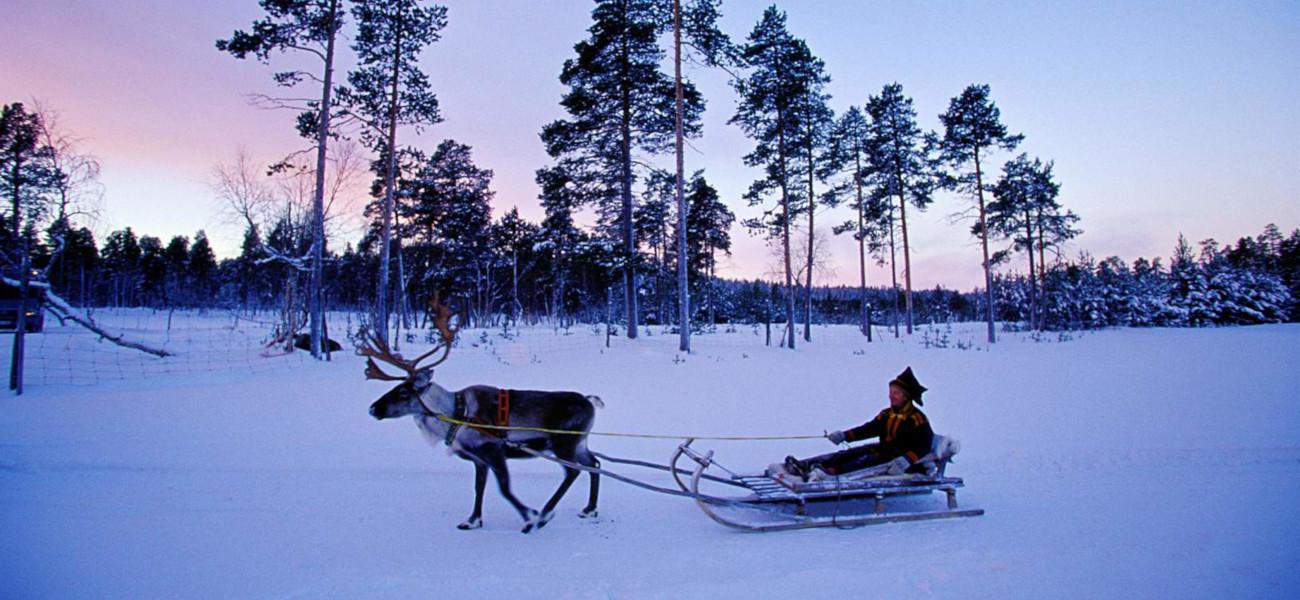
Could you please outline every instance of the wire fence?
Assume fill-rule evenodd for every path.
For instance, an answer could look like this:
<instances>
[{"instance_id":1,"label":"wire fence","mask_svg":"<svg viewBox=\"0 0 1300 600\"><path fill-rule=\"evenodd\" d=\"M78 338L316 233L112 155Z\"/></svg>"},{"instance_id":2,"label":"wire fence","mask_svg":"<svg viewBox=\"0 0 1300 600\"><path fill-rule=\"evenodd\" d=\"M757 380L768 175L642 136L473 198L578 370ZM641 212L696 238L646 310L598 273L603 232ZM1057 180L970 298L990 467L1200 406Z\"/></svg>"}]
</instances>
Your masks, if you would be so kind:
<instances>
[{"instance_id":1,"label":"wire fence","mask_svg":"<svg viewBox=\"0 0 1300 600\"><path fill-rule=\"evenodd\" d=\"M26 336L24 380L27 385L92 385L113 381L136 380L165 375L193 375L209 373L268 373L293 369L311 361L309 353L267 346L277 333L278 315L272 312L188 311L158 311L147 309L98 309L91 315L106 331L170 352L171 356L160 358L116 345L75 324L48 319L43 332ZM514 366L542 363L555 358L571 359L626 347L630 343L620 325L608 330L606 324L579 324L568 327L539 324L534 326L462 330L455 344L458 362L471 363L485 361ZM717 325L691 337L694 353L779 351L786 331L783 322L768 327L762 324ZM833 346L857 353L907 340L894 337L891 328L877 326L871 344L855 326L812 326L813 345ZM978 324L920 325L910 342L926 348L977 349ZM355 336L364 319L348 312L329 313L329 337L341 343L343 356L353 355ZM413 356L437 342L435 329L409 329L396 334L394 347ZM669 353L676 352L678 335L674 328L650 325L641 329L639 347L658 346ZM0 339L0 360L9 365L12 340L9 333ZM802 324L796 327L797 345L804 345Z\"/></svg>"},{"instance_id":2,"label":"wire fence","mask_svg":"<svg viewBox=\"0 0 1300 600\"><path fill-rule=\"evenodd\" d=\"M155 311L144 309L95 310L93 317L100 326L129 340L165 350L172 355L161 358L116 345L71 322L61 324L54 318L47 319L43 332L25 335L24 385L94 385L111 381L136 380L165 375L193 375L209 373L268 373L292 368L311 358L301 352L285 353L282 349L266 348L276 326L267 316L245 316L209 311ZM7 334L0 350L0 357L7 366L12 358L12 334Z\"/></svg>"}]
</instances>

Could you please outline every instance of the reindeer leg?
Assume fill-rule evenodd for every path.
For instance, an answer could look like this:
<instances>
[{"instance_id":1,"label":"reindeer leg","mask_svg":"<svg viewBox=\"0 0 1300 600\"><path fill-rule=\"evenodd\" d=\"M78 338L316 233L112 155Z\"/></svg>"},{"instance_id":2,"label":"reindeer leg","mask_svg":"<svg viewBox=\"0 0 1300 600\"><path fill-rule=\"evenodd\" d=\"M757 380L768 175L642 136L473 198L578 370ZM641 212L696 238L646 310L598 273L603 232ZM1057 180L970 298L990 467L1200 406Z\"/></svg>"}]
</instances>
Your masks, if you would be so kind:
<instances>
[{"instance_id":1,"label":"reindeer leg","mask_svg":"<svg viewBox=\"0 0 1300 600\"><path fill-rule=\"evenodd\" d=\"M589 472L590 484L589 500L587 505L579 514L579 518L591 518L597 516L597 502L599 493L600 479L600 474L596 472ZM584 455L587 460L582 463L595 468L600 468L600 462L585 449L580 458Z\"/></svg>"},{"instance_id":2,"label":"reindeer leg","mask_svg":"<svg viewBox=\"0 0 1300 600\"><path fill-rule=\"evenodd\" d=\"M565 476L557 490L544 506L537 526L539 529L547 524L553 516L553 511L555 507L571 486L576 479L580 472L576 469L568 467L564 467Z\"/></svg>"},{"instance_id":3,"label":"reindeer leg","mask_svg":"<svg viewBox=\"0 0 1300 600\"><path fill-rule=\"evenodd\" d=\"M475 499L473 511L469 518L457 526L460 530L467 530L481 528L482 524L481 514L482 512L482 505L487 478L488 466L474 462L475 472Z\"/></svg>"},{"instance_id":4,"label":"reindeer leg","mask_svg":"<svg viewBox=\"0 0 1300 600\"><path fill-rule=\"evenodd\" d=\"M514 496L511 490L505 455L501 448L497 447L486 451L487 456L484 457L497 480L501 494L519 513L525 522L525 526L522 530L523 533L529 533L537 526L538 512L525 505Z\"/></svg>"}]
</instances>

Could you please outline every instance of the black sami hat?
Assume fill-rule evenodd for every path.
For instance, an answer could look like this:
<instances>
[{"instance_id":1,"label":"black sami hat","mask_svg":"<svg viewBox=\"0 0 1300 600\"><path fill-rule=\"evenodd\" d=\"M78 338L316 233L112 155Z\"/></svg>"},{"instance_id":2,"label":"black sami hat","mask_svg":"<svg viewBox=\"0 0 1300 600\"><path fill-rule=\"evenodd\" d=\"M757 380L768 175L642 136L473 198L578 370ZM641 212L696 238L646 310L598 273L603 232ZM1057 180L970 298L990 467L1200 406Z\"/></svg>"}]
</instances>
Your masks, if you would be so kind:
<instances>
[{"instance_id":1,"label":"black sami hat","mask_svg":"<svg viewBox=\"0 0 1300 600\"><path fill-rule=\"evenodd\" d=\"M913 373L911 367L909 366L893 380L889 383L892 385L899 385L917 405L923 405L922 394L928 389L922 386Z\"/></svg>"}]
</instances>

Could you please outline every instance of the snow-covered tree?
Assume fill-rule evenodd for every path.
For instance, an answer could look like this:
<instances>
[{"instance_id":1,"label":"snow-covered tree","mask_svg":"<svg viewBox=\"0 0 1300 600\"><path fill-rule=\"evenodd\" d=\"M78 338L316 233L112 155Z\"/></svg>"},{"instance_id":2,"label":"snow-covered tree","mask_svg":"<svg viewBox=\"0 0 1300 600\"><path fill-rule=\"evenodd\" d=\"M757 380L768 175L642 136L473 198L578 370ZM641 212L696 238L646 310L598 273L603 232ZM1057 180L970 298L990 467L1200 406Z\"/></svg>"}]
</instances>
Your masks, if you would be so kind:
<instances>
[{"instance_id":1,"label":"snow-covered tree","mask_svg":"<svg viewBox=\"0 0 1300 600\"><path fill-rule=\"evenodd\" d=\"M1039 322L1037 286L1045 279L1045 248L1058 247L1066 240L1078 235L1079 231L1074 226L1079 218L1071 212L1063 209L1057 199L1061 186L1053 179L1053 162L1043 163L1036 158L1031 161L1024 153L1004 165L1002 176L993 187L993 199L986 207L986 226L993 237L1011 240L1013 251L1024 251L1029 262L1030 286L1030 322L1032 327ZM994 253L992 260L997 263L1005 256L1005 252ZM1037 250L1037 272L1035 268L1035 250Z\"/></svg>"},{"instance_id":2,"label":"snow-covered tree","mask_svg":"<svg viewBox=\"0 0 1300 600\"><path fill-rule=\"evenodd\" d=\"M416 301L421 304L437 290L444 290L443 298L461 297L473 308L475 317L485 317L489 312L492 299L490 273L494 259L490 240L491 202L495 194L490 188L493 172L475 165L470 146L445 139L412 175L398 212L403 224L403 251L411 256L412 280L423 296Z\"/></svg>"},{"instance_id":3,"label":"snow-covered tree","mask_svg":"<svg viewBox=\"0 0 1300 600\"><path fill-rule=\"evenodd\" d=\"M716 322L719 300L716 290L716 279L717 253L721 252L730 255L731 243L729 230L735 220L735 215L721 200L716 189L707 182L701 170L692 175L687 198L689 205L688 229L686 237L690 246L688 254L691 258L688 270L690 275L689 280L695 288L693 295L703 295L703 305L707 312L707 322L712 325Z\"/></svg>"}]
</instances>

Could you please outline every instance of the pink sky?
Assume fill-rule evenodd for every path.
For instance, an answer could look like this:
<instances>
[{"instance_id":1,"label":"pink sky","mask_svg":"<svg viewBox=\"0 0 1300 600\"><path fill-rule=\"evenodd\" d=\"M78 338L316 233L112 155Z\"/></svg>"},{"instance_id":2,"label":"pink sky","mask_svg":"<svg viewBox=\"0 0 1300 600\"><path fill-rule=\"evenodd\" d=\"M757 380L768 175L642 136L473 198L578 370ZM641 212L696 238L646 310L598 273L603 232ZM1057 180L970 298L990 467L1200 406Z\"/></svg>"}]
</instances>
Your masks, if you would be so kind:
<instances>
[{"instance_id":1,"label":"pink sky","mask_svg":"<svg viewBox=\"0 0 1300 600\"><path fill-rule=\"evenodd\" d=\"M1082 216L1085 233L1070 247L1100 256L1167 256L1179 231L1193 241L1214 236L1222 242L1257 233L1270 221L1287 230L1300 226L1300 78L1295 77L1300 11L1295 4L1147 3L976 3L964 4L799 1L783 2L791 29L828 63L835 110L861 104L884 84L898 80L915 100L922 127L939 128L936 116L970 82L990 83L1008 128L1028 136L1021 150L1056 162L1062 202ZM290 114L261 111L246 104L243 93L273 91L267 67L219 54L212 42L258 17L254 0L212 3L10 0L0 31L6 50L0 65L0 102L39 100L61 112L63 121L103 163L106 194L99 234L125 226L162 238L206 228L221 255L235 253L241 231L219 220L208 182L213 164L231 159L240 144L267 163L297 147ZM578 0L552 1L448 1L450 26L423 59L448 121L406 141L429 150L448 137L473 145L477 162L496 171L497 215L516 205L527 218L540 218L532 172L549 162L536 135L544 123L560 117L558 71L589 23L590 3ZM968 289L981 284L978 248L968 234L968 225L948 218L964 206L961 199L943 196L925 215L910 214L916 287L948 286ZM734 97L720 73L691 70L709 101L704 136L687 155L688 169L703 168L741 219L756 213L739 198L755 174L739 160L753 145L726 122L734 110ZM762 243L738 227L733 232L734 254L719 274L751 278L768 272L769 256ZM850 238L831 241L833 282L857 282L856 249ZM747 34L764 5L729 0L725 25L736 38ZM841 209L817 217L827 226L850 217ZM888 273L873 267L869 280L888 283Z\"/></svg>"}]
</instances>

